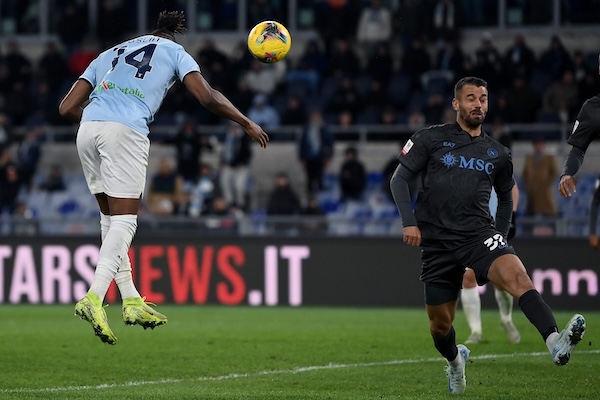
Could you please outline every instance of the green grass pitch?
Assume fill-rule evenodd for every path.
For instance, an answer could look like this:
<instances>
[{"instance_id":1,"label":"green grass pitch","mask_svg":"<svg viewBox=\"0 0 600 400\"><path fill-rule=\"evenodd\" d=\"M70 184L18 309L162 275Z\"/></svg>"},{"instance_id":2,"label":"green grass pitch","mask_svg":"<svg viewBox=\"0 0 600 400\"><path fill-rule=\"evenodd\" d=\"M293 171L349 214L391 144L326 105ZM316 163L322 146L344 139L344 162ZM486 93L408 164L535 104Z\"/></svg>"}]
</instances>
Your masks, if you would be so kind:
<instances>
[{"instance_id":1,"label":"green grass pitch","mask_svg":"<svg viewBox=\"0 0 600 400\"><path fill-rule=\"evenodd\" d=\"M169 317L169 324L152 330L125 326L120 318L120 308L115 304L107 308L109 320L118 340L117 346L107 346L94 337L90 325L73 316L73 306L2 306L0 310L0 399L349 399L454 399L447 391L447 381L443 369L445 363L432 346L425 309L338 308L267 308L203 306L162 306L158 309ZM485 343L470 345L472 361L467 365L467 389L462 397L474 399L597 399L600 391L600 312L586 312L588 331L566 367L553 366L542 339L518 309L513 315L522 335L521 344L513 345L506 340L496 310L485 310L483 317ZM459 342L469 336L464 316L459 310L455 324ZM572 313L560 312L555 314L561 329Z\"/></svg>"}]
</instances>

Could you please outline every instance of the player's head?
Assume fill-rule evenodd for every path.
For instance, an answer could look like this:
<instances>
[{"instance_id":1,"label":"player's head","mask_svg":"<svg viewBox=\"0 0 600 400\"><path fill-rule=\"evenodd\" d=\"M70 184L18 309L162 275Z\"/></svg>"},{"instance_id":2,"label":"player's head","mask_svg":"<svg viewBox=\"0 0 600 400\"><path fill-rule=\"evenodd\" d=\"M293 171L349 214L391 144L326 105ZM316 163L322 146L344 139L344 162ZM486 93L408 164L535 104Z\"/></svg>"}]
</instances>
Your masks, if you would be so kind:
<instances>
[{"instance_id":1,"label":"player's head","mask_svg":"<svg viewBox=\"0 0 600 400\"><path fill-rule=\"evenodd\" d=\"M175 34L184 34L187 29L185 26L185 16L183 12L174 11L170 12L166 11L162 11L159 15L157 23L157 29L150 34L163 37L175 41Z\"/></svg>"},{"instance_id":2,"label":"player's head","mask_svg":"<svg viewBox=\"0 0 600 400\"><path fill-rule=\"evenodd\" d=\"M469 128L477 128L482 124L488 111L488 86L486 81L480 78L474 77L466 77L459 80L454 87L454 98L452 101L452 107L457 113L457 122L465 125Z\"/></svg>"}]
</instances>

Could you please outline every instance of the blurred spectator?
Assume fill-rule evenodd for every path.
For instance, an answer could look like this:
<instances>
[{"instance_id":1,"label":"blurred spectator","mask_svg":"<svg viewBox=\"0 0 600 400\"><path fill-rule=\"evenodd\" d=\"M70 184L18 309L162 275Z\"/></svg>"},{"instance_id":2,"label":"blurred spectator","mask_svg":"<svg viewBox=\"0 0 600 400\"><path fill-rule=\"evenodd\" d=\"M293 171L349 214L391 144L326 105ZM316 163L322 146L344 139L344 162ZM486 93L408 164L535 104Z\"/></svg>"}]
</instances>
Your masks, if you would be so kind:
<instances>
[{"instance_id":1,"label":"blurred spectator","mask_svg":"<svg viewBox=\"0 0 600 400\"><path fill-rule=\"evenodd\" d=\"M251 68L245 73L243 78L251 90L256 93L261 93L270 95L273 94L279 82L280 82L274 72L274 66L265 64L257 60L253 60L251 63Z\"/></svg>"},{"instance_id":2,"label":"blurred spectator","mask_svg":"<svg viewBox=\"0 0 600 400\"><path fill-rule=\"evenodd\" d=\"M572 67L572 60L569 53L558 36L555 35L551 37L549 47L543 51L540 57L539 68L550 73L552 80L560 80L566 70L570 70Z\"/></svg>"},{"instance_id":3,"label":"blurred spectator","mask_svg":"<svg viewBox=\"0 0 600 400\"><path fill-rule=\"evenodd\" d=\"M228 56L216 47L215 42L212 38L205 38L197 55L197 59L202 71L202 73L210 84L222 91L227 91L231 84L231 80L229 62Z\"/></svg>"},{"instance_id":4,"label":"blurred spectator","mask_svg":"<svg viewBox=\"0 0 600 400\"><path fill-rule=\"evenodd\" d=\"M86 10L87 4L85 4L81 7L77 5L75 1L69 1L62 9L58 24L58 33L62 43L66 48L68 55L81 43L82 38L86 37L88 33L88 22Z\"/></svg>"},{"instance_id":5,"label":"blurred spectator","mask_svg":"<svg viewBox=\"0 0 600 400\"><path fill-rule=\"evenodd\" d=\"M454 81L459 77L462 76L463 61L464 55L459 43L458 43L453 40L447 39L442 47L440 47L437 53L436 63L435 67L437 70L448 71L452 72Z\"/></svg>"},{"instance_id":6,"label":"blurred spectator","mask_svg":"<svg viewBox=\"0 0 600 400\"><path fill-rule=\"evenodd\" d=\"M350 111L346 110L344 110L337 114L337 124L341 127L349 127L353 125L354 123L354 119L353 115Z\"/></svg>"},{"instance_id":7,"label":"blurred spectator","mask_svg":"<svg viewBox=\"0 0 600 400\"><path fill-rule=\"evenodd\" d=\"M310 39L307 43L304 51L299 58L296 67L296 75L299 72L314 75L314 76L308 80L314 80L318 85L327 72L329 63L327 55L320 49L318 41L314 39ZM292 72L287 75L289 77Z\"/></svg>"},{"instance_id":8,"label":"blurred spectator","mask_svg":"<svg viewBox=\"0 0 600 400\"><path fill-rule=\"evenodd\" d=\"M501 144L506 147L510 149L512 148L512 134L510 128L506 125L501 117L497 117L493 119L492 126L490 130L490 135Z\"/></svg>"},{"instance_id":9,"label":"blurred spectator","mask_svg":"<svg viewBox=\"0 0 600 400\"><path fill-rule=\"evenodd\" d=\"M540 138L536 138L533 142L533 153L526 155L522 176L527 196L527 201L526 214L529 216L554 216L558 214L554 191L555 184L559 170L558 169L555 156L546 152L544 140Z\"/></svg>"},{"instance_id":10,"label":"blurred spectator","mask_svg":"<svg viewBox=\"0 0 600 400\"><path fill-rule=\"evenodd\" d=\"M0 155L4 149L9 148L15 139L11 124L6 114L1 112L0 113Z\"/></svg>"},{"instance_id":11,"label":"blurred spectator","mask_svg":"<svg viewBox=\"0 0 600 400\"><path fill-rule=\"evenodd\" d=\"M363 102L360 102L365 105L362 109L362 111L367 111L374 110L378 113L391 104L391 100L388 94L388 88L387 84L377 80L371 79Z\"/></svg>"},{"instance_id":12,"label":"blurred spectator","mask_svg":"<svg viewBox=\"0 0 600 400\"><path fill-rule=\"evenodd\" d=\"M584 80L587 73L591 71L591 69L588 64L584 54L581 50L576 50L573 54L573 66L572 70L574 75L574 79L578 84Z\"/></svg>"},{"instance_id":13,"label":"blurred spectator","mask_svg":"<svg viewBox=\"0 0 600 400\"><path fill-rule=\"evenodd\" d=\"M187 119L174 137L165 140L165 143L175 145L177 160L177 173L182 177L184 181L189 182L195 181L199 176L202 152L204 150L212 151L213 147L208 138L197 130L195 121L192 119Z\"/></svg>"},{"instance_id":14,"label":"blurred spectator","mask_svg":"<svg viewBox=\"0 0 600 400\"><path fill-rule=\"evenodd\" d=\"M64 174L62 166L56 163L51 165L50 170L46 177L39 185L39 189L46 192L57 192L64 191L67 189L64 178Z\"/></svg>"},{"instance_id":15,"label":"blurred spectator","mask_svg":"<svg viewBox=\"0 0 600 400\"><path fill-rule=\"evenodd\" d=\"M339 39L348 39L353 37L356 33L356 28L359 16L359 5L357 0L326 0L321 7L317 8L316 23L316 27L320 37L323 39L326 53L330 54L335 46L335 42Z\"/></svg>"},{"instance_id":16,"label":"blurred spectator","mask_svg":"<svg viewBox=\"0 0 600 400\"><path fill-rule=\"evenodd\" d=\"M510 123L531 123L535 121L539 105L539 99L537 94L533 88L528 84L525 77L518 74L517 76L513 77L512 84L506 98L508 111L506 117L506 121Z\"/></svg>"},{"instance_id":17,"label":"blurred spectator","mask_svg":"<svg viewBox=\"0 0 600 400\"><path fill-rule=\"evenodd\" d=\"M536 59L533 51L527 44L525 38L522 34L516 34L513 45L508 48L505 55L505 64L507 69L506 73L508 77L517 76L522 76L528 79L531 75L536 65Z\"/></svg>"},{"instance_id":18,"label":"blurred spectator","mask_svg":"<svg viewBox=\"0 0 600 400\"><path fill-rule=\"evenodd\" d=\"M170 159L162 158L159 162L158 169L151 179L147 195L147 206L150 212L155 215L172 215L178 213L184 200L184 183L182 178L177 173Z\"/></svg>"},{"instance_id":19,"label":"blurred spectator","mask_svg":"<svg viewBox=\"0 0 600 400\"><path fill-rule=\"evenodd\" d=\"M28 84L32 76L32 66L30 61L21 51L17 42L13 41L9 41L6 45L7 50L5 55L3 61L7 69L8 75L12 83L20 82L24 85Z\"/></svg>"},{"instance_id":20,"label":"blurred spectator","mask_svg":"<svg viewBox=\"0 0 600 400\"><path fill-rule=\"evenodd\" d=\"M12 87L7 97L8 100L6 105L5 110L10 117L13 125L18 126L24 125L32 112L32 98L24 82L19 80L17 80L12 83Z\"/></svg>"},{"instance_id":21,"label":"blurred spectator","mask_svg":"<svg viewBox=\"0 0 600 400\"><path fill-rule=\"evenodd\" d=\"M303 128L299 143L299 158L306 173L307 193L314 193L324 189L323 180L324 171L327 165L330 161L333 155L334 137L328 126L324 122L321 112L317 110L312 110L309 115L309 121Z\"/></svg>"},{"instance_id":22,"label":"blurred spectator","mask_svg":"<svg viewBox=\"0 0 600 400\"><path fill-rule=\"evenodd\" d=\"M23 236L37 236L39 227L37 217L35 219L32 211L24 201L17 200L12 216L11 225L11 234Z\"/></svg>"},{"instance_id":23,"label":"blurred spectator","mask_svg":"<svg viewBox=\"0 0 600 400\"><path fill-rule=\"evenodd\" d=\"M372 45L375 47L367 61L366 72L372 80L380 82L383 86L387 86L394 71L394 59L390 51L390 45L386 42L380 42Z\"/></svg>"},{"instance_id":24,"label":"blurred spectator","mask_svg":"<svg viewBox=\"0 0 600 400\"><path fill-rule=\"evenodd\" d=\"M0 214L7 213L12 214L14 211L17 204L17 198L19 194L21 184L17 165L13 162L10 150L5 148L0 155Z\"/></svg>"},{"instance_id":25,"label":"blurred spectator","mask_svg":"<svg viewBox=\"0 0 600 400\"><path fill-rule=\"evenodd\" d=\"M280 123L280 117L277 111L273 106L269 104L269 99L267 95L261 93L254 95L252 106L247 110L247 117L267 130L279 127Z\"/></svg>"},{"instance_id":26,"label":"blurred spectator","mask_svg":"<svg viewBox=\"0 0 600 400\"><path fill-rule=\"evenodd\" d=\"M409 114L407 123L410 130L414 132L424 127L426 122L425 117L425 115L418 109L413 109Z\"/></svg>"},{"instance_id":27,"label":"blurred spectator","mask_svg":"<svg viewBox=\"0 0 600 400\"><path fill-rule=\"evenodd\" d=\"M29 121L37 120L54 125L60 125L64 123L64 119L59 114L57 105L58 105L60 101L59 97L61 93L56 90L52 90L46 81L36 81L36 91L32 99L32 105L34 109L30 116Z\"/></svg>"},{"instance_id":28,"label":"blurred spectator","mask_svg":"<svg viewBox=\"0 0 600 400\"><path fill-rule=\"evenodd\" d=\"M443 95L438 93L432 93L428 95L425 106L423 109L423 113L425 116L426 123L434 124L439 122L443 118L444 114L447 104ZM454 122L455 118L452 119Z\"/></svg>"},{"instance_id":29,"label":"blurred spectator","mask_svg":"<svg viewBox=\"0 0 600 400\"><path fill-rule=\"evenodd\" d=\"M229 234L233 232L237 229L237 212L229 207L228 206L224 198L220 196L216 196L213 200L210 209L209 209L205 218L205 226L210 229L211 234L218 233L227 233Z\"/></svg>"},{"instance_id":30,"label":"blurred spectator","mask_svg":"<svg viewBox=\"0 0 600 400\"><path fill-rule=\"evenodd\" d=\"M239 79L237 82L237 88L231 94L230 100L238 109L246 114L252 104L252 101L256 94L245 79Z\"/></svg>"},{"instance_id":31,"label":"blurred spectator","mask_svg":"<svg viewBox=\"0 0 600 400\"><path fill-rule=\"evenodd\" d=\"M44 53L42 55L38 63L37 75L39 79L45 82L49 87L51 91L57 91L65 78L67 78L67 60L59 50L57 44L53 42L47 42Z\"/></svg>"},{"instance_id":32,"label":"blurred spectator","mask_svg":"<svg viewBox=\"0 0 600 400\"><path fill-rule=\"evenodd\" d=\"M136 30L134 25L131 20L128 20L125 10L121 4L114 0L101 0L100 6L98 12L99 14L97 20L97 35L101 48L103 49L118 43L125 39L125 34ZM155 21L150 21L151 27Z\"/></svg>"},{"instance_id":33,"label":"blurred spectator","mask_svg":"<svg viewBox=\"0 0 600 400\"><path fill-rule=\"evenodd\" d=\"M438 46L442 46L441 41L453 41L458 39L458 17L460 13L457 11L453 0L437 0L433 7L433 12L431 16L431 28L430 32L431 38L434 42L437 42Z\"/></svg>"},{"instance_id":34,"label":"blurred spectator","mask_svg":"<svg viewBox=\"0 0 600 400\"><path fill-rule=\"evenodd\" d=\"M570 121L574 115L578 110L580 106L578 88L574 79L573 73L569 70L564 70L561 80L552 82L550 86L545 91L543 95L543 107L542 111L546 113L552 113L558 115L561 121L564 122Z\"/></svg>"},{"instance_id":35,"label":"blurred spectator","mask_svg":"<svg viewBox=\"0 0 600 400\"><path fill-rule=\"evenodd\" d=\"M329 67L329 71L328 75L340 78L344 76L348 76L352 78L356 77L360 71L362 63L351 46L348 40L344 39L337 39L333 51L329 53L330 60Z\"/></svg>"},{"instance_id":36,"label":"blurred spectator","mask_svg":"<svg viewBox=\"0 0 600 400\"><path fill-rule=\"evenodd\" d=\"M78 78L92 61L99 55L96 44L90 39L84 38L81 46L73 50L69 58L68 63L69 72L73 77Z\"/></svg>"},{"instance_id":37,"label":"blurred spectator","mask_svg":"<svg viewBox=\"0 0 600 400\"><path fill-rule=\"evenodd\" d=\"M315 196L309 196L306 207L302 208L301 214L305 217L301 219L300 228L301 232L305 234L323 234L327 232L327 228L328 226L327 221L324 216L325 214Z\"/></svg>"},{"instance_id":38,"label":"blurred spectator","mask_svg":"<svg viewBox=\"0 0 600 400\"><path fill-rule=\"evenodd\" d=\"M28 129L22 141L19 145L17 152L17 163L19 170L20 179L25 189L30 190L33 177L36 172L42 153L41 141L44 134L44 129L40 126L35 126Z\"/></svg>"},{"instance_id":39,"label":"blurred spectator","mask_svg":"<svg viewBox=\"0 0 600 400\"><path fill-rule=\"evenodd\" d=\"M600 78L597 71L588 71L583 80L578 84L579 101L578 99L579 104L582 104L588 99L595 96L600 93Z\"/></svg>"},{"instance_id":40,"label":"blurred spectator","mask_svg":"<svg viewBox=\"0 0 600 400\"><path fill-rule=\"evenodd\" d=\"M252 154L251 145L251 139L243 130L239 124L232 122L227 124L222 151L220 173L219 177L221 190L228 207L235 207L245 211L248 210L248 198L249 166Z\"/></svg>"},{"instance_id":41,"label":"blurred spectator","mask_svg":"<svg viewBox=\"0 0 600 400\"><path fill-rule=\"evenodd\" d=\"M385 125L395 125L400 123L398 114L393 105L387 105L380 110L378 123Z\"/></svg>"},{"instance_id":42,"label":"blurred spectator","mask_svg":"<svg viewBox=\"0 0 600 400\"><path fill-rule=\"evenodd\" d=\"M504 70L503 69L503 59L499 51L494 45L492 41L492 37L491 32L487 31L483 33L480 47L475 50L475 58L476 72L472 75L480 77L488 82L489 90L495 90L501 88L503 85Z\"/></svg>"},{"instance_id":43,"label":"blurred spectator","mask_svg":"<svg viewBox=\"0 0 600 400\"><path fill-rule=\"evenodd\" d=\"M345 111L349 111L352 115L353 119L355 119L357 114L363 106L361 97L353 78L349 76L344 76L341 80L340 84L335 91L326 106L326 111L334 113L339 113Z\"/></svg>"},{"instance_id":44,"label":"blurred spectator","mask_svg":"<svg viewBox=\"0 0 600 400\"><path fill-rule=\"evenodd\" d=\"M405 54L410 48L415 40L422 42L425 38L426 29L423 29L423 21L427 20L428 6L421 0L404 0L395 10L393 14L394 31L399 33L402 49L402 53Z\"/></svg>"},{"instance_id":45,"label":"blurred spectator","mask_svg":"<svg viewBox=\"0 0 600 400\"><path fill-rule=\"evenodd\" d=\"M189 199L185 213L190 216L195 217L208 213L212 208L212 203L217 191L217 186L216 181L212 167L208 164L202 163L200 167L197 179L193 182L187 185L185 191L188 195Z\"/></svg>"},{"instance_id":46,"label":"blurred spectator","mask_svg":"<svg viewBox=\"0 0 600 400\"><path fill-rule=\"evenodd\" d=\"M286 173L278 173L275 178L268 200L267 207L267 211L268 215L293 215L301 213L301 205L299 197L295 191L291 186L289 178Z\"/></svg>"},{"instance_id":47,"label":"blurred spectator","mask_svg":"<svg viewBox=\"0 0 600 400\"><path fill-rule=\"evenodd\" d=\"M302 125L306 123L307 118L307 114L304 103L301 97L293 94L289 96L288 95L286 107L283 113L281 120L281 125Z\"/></svg>"},{"instance_id":48,"label":"blurred spectator","mask_svg":"<svg viewBox=\"0 0 600 400\"><path fill-rule=\"evenodd\" d=\"M383 4L382 0L371 0L369 5L363 8L359 17L356 33L356 37L358 44L362 46L364 51L369 52L378 42L387 42L391 39L392 33L392 15L389 9Z\"/></svg>"},{"instance_id":49,"label":"blurred spectator","mask_svg":"<svg viewBox=\"0 0 600 400\"><path fill-rule=\"evenodd\" d=\"M344 153L344 161L341 166L339 176L342 199L342 201L353 200L358 201L362 200L362 196L366 185L366 170L363 163L358 159L358 150L354 147L348 147Z\"/></svg>"},{"instance_id":50,"label":"blurred spectator","mask_svg":"<svg viewBox=\"0 0 600 400\"><path fill-rule=\"evenodd\" d=\"M248 50L247 43L245 40L239 42L235 45L231 54L229 58L230 68L232 74L232 78L237 80L243 77L246 71L250 70L252 62L253 64L256 60Z\"/></svg>"},{"instance_id":51,"label":"blurred spectator","mask_svg":"<svg viewBox=\"0 0 600 400\"><path fill-rule=\"evenodd\" d=\"M410 47L403 54L401 71L411 77L411 92L412 92L421 88L420 84L421 82L420 78L422 73L431 69L432 65L431 58L423 42L419 37L412 40Z\"/></svg>"}]
</instances>

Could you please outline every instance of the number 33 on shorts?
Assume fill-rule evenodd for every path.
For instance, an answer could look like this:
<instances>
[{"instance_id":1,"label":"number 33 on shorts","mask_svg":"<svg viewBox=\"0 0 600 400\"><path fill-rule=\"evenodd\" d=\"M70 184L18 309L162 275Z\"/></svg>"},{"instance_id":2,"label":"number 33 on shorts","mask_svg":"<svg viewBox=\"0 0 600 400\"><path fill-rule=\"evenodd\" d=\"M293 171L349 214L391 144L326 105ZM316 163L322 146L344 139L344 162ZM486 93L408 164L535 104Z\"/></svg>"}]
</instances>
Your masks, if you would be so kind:
<instances>
[{"instance_id":1,"label":"number 33 on shorts","mask_svg":"<svg viewBox=\"0 0 600 400\"><path fill-rule=\"evenodd\" d=\"M506 248L508 245L505 241L504 237L501 234L497 233L485 240L484 239L484 243L488 248L491 251L498 249Z\"/></svg>"}]
</instances>

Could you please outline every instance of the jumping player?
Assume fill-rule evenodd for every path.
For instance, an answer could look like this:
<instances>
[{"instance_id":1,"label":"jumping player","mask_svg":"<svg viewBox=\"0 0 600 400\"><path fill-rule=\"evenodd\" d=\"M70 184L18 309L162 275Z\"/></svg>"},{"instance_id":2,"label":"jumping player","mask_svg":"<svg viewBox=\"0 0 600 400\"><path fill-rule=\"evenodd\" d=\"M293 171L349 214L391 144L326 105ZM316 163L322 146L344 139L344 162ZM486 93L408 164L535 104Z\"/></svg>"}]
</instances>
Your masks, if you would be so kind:
<instances>
[{"instance_id":1,"label":"jumping player","mask_svg":"<svg viewBox=\"0 0 600 400\"><path fill-rule=\"evenodd\" d=\"M80 123L77 135L77 149L89 189L96 198L100 207L102 240L93 282L86 296L75 305L75 314L89 322L102 342L114 345L118 340L110 328L102 304L110 283L115 279L123 300L122 315L126 324L153 328L167 322L167 318L148 305L137 291L132 279L128 250L137 228L137 215L146 180L150 141L148 128L167 93L176 80L180 80L201 104L210 111L240 124L248 135L264 148L270 140L262 128L244 115L221 93L210 86L202 76L198 65L182 46L176 43L175 35L185 33L184 13L163 11L159 16L157 29L150 34L138 37L116 45L100 54L87 68L74 84L59 106L59 114L75 123Z\"/></svg>"}]
</instances>

